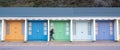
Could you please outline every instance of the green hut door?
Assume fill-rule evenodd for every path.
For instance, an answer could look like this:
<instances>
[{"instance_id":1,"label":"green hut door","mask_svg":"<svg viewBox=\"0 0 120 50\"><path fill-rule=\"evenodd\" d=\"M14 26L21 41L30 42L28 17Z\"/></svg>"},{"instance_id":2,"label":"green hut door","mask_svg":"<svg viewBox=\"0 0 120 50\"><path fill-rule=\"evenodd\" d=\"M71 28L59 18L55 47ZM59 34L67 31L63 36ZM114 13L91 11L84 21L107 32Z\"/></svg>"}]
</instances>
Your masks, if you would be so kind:
<instances>
[{"instance_id":1,"label":"green hut door","mask_svg":"<svg viewBox=\"0 0 120 50\"><path fill-rule=\"evenodd\" d=\"M53 35L56 41L70 41L70 25L69 21L52 21L51 24L51 28L54 28L54 35Z\"/></svg>"}]
</instances>

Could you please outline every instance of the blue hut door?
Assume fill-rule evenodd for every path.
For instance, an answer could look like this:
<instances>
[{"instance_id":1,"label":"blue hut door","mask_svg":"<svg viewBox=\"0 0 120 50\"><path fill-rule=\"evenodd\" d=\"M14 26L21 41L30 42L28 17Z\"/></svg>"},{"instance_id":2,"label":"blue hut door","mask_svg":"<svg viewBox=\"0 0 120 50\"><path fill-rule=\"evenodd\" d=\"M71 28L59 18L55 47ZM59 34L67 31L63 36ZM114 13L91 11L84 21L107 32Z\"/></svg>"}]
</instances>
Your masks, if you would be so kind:
<instances>
[{"instance_id":1,"label":"blue hut door","mask_svg":"<svg viewBox=\"0 0 120 50\"><path fill-rule=\"evenodd\" d=\"M29 29L28 34L28 40L31 41L47 41L47 22L39 21L31 21L33 22L28 22L28 31Z\"/></svg>"},{"instance_id":2,"label":"blue hut door","mask_svg":"<svg viewBox=\"0 0 120 50\"><path fill-rule=\"evenodd\" d=\"M97 28L96 39L99 40L113 40L114 39L113 28L113 22L109 21L97 21Z\"/></svg>"}]
</instances>

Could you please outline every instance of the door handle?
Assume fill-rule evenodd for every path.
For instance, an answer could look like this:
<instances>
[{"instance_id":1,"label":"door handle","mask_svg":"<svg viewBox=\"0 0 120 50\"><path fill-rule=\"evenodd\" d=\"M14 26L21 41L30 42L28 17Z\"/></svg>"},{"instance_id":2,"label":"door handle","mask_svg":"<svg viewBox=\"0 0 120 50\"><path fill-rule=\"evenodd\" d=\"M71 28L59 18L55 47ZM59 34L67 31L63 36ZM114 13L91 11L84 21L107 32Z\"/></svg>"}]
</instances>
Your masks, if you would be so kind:
<instances>
[{"instance_id":1,"label":"door handle","mask_svg":"<svg viewBox=\"0 0 120 50\"><path fill-rule=\"evenodd\" d=\"M82 31L81 33L83 33Z\"/></svg>"},{"instance_id":2,"label":"door handle","mask_svg":"<svg viewBox=\"0 0 120 50\"><path fill-rule=\"evenodd\" d=\"M39 30L36 31L39 32Z\"/></svg>"},{"instance_id":3,"label":"door handle","mask_svg":"<svg viewBox=\"0 0 120 50\"><path fill-rule=\"evenodd\" d=\"M104 31L103 33L105 33Z\"/></svg>"}]
</instances>

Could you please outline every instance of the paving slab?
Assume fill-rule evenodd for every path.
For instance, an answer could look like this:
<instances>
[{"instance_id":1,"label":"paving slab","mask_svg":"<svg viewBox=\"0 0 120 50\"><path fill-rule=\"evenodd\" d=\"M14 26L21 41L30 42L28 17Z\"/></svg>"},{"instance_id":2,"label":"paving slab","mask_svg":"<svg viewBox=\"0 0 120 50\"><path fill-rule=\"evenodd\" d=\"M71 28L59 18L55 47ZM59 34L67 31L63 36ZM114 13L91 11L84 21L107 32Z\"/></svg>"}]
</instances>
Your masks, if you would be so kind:
<instances>
[{"instance_id":1,"label":"paving slab","mask_svg":"<svg viewBox=\"0 0 120 50\"><path fill-rule=\"evenodd\" d=\"M21 42L0 42L0 46L120 46L120 42L108 41L103 41L89 42L79 42L81 41L75 42L56 42L52 41L50 42L25 42L27 43Z\"/></svg>"}]
</instances>

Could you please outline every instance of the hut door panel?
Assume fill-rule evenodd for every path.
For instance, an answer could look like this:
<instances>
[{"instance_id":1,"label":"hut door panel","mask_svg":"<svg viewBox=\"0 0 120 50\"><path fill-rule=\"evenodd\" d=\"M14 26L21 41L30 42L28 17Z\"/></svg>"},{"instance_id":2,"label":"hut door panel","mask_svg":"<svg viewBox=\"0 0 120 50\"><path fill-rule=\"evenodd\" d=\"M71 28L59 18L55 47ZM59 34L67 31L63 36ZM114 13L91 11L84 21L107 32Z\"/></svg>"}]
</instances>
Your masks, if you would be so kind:
<instances>
[{"instance_id":1,"label":"hut door panel","mask_svg":"<svg viewBox=\"0 0 120 50\"><path fill-rule=\"evenodd\" d=\"M28 34L28 40L31 41L36 41L41 39L37 36L41 36L39 35L40 33L39 34L40 30L40 26L37 25L40 23L34 22L29 22L28 25L29 26L28 29L29 29Z\"/></svg>"},{"instance_id":2,"label":"hut door panel","mask_svg":"<svg viewBox=\"0 0 120 50\"><path fill-rule=\"evenodd\" d=\"M54 36L56 40L61 40L65 39L65 26L63 22L55 22L54 25L55 28L54 29L55 35Z\"/></svg>"},{"instance_id":3,"label":"hut door panel","mask_svg":"<svg viewBox=\"0 0 120 50\"><path fill-rule=\"evenodd\" d=\"M47 22L42 22L44 21L40 22L36 22L37 27L36 25L37 32L36 36L38 36L36 37L42 41L47 41Z\"/></svg>"},{"instance_id":4,"label":"hut door panel","mask_svg":"<svg viewBox=\"0 0 120 50\"><path fill-rule=\"evenodd\" d=\"M79 36L81 40L86 40L88 37L88 23L86 22L81 22L77 25L81 27L78 28L78 32L80 28Z\"/></svg>"},{"instance_id":5,"label":"hut door panel","mask_svg":"<svg viewBox=\"0 0 120 50\"><path fill-rule=\"evenodd\" d=\"M64 40L69 40L70 36L69 38L70 34L69 29L69 24L70 26L69 22L65 21L67 22L61 22L61 30L62 34L61 32L61 38Z\"/></svg>"}]
</instances>

